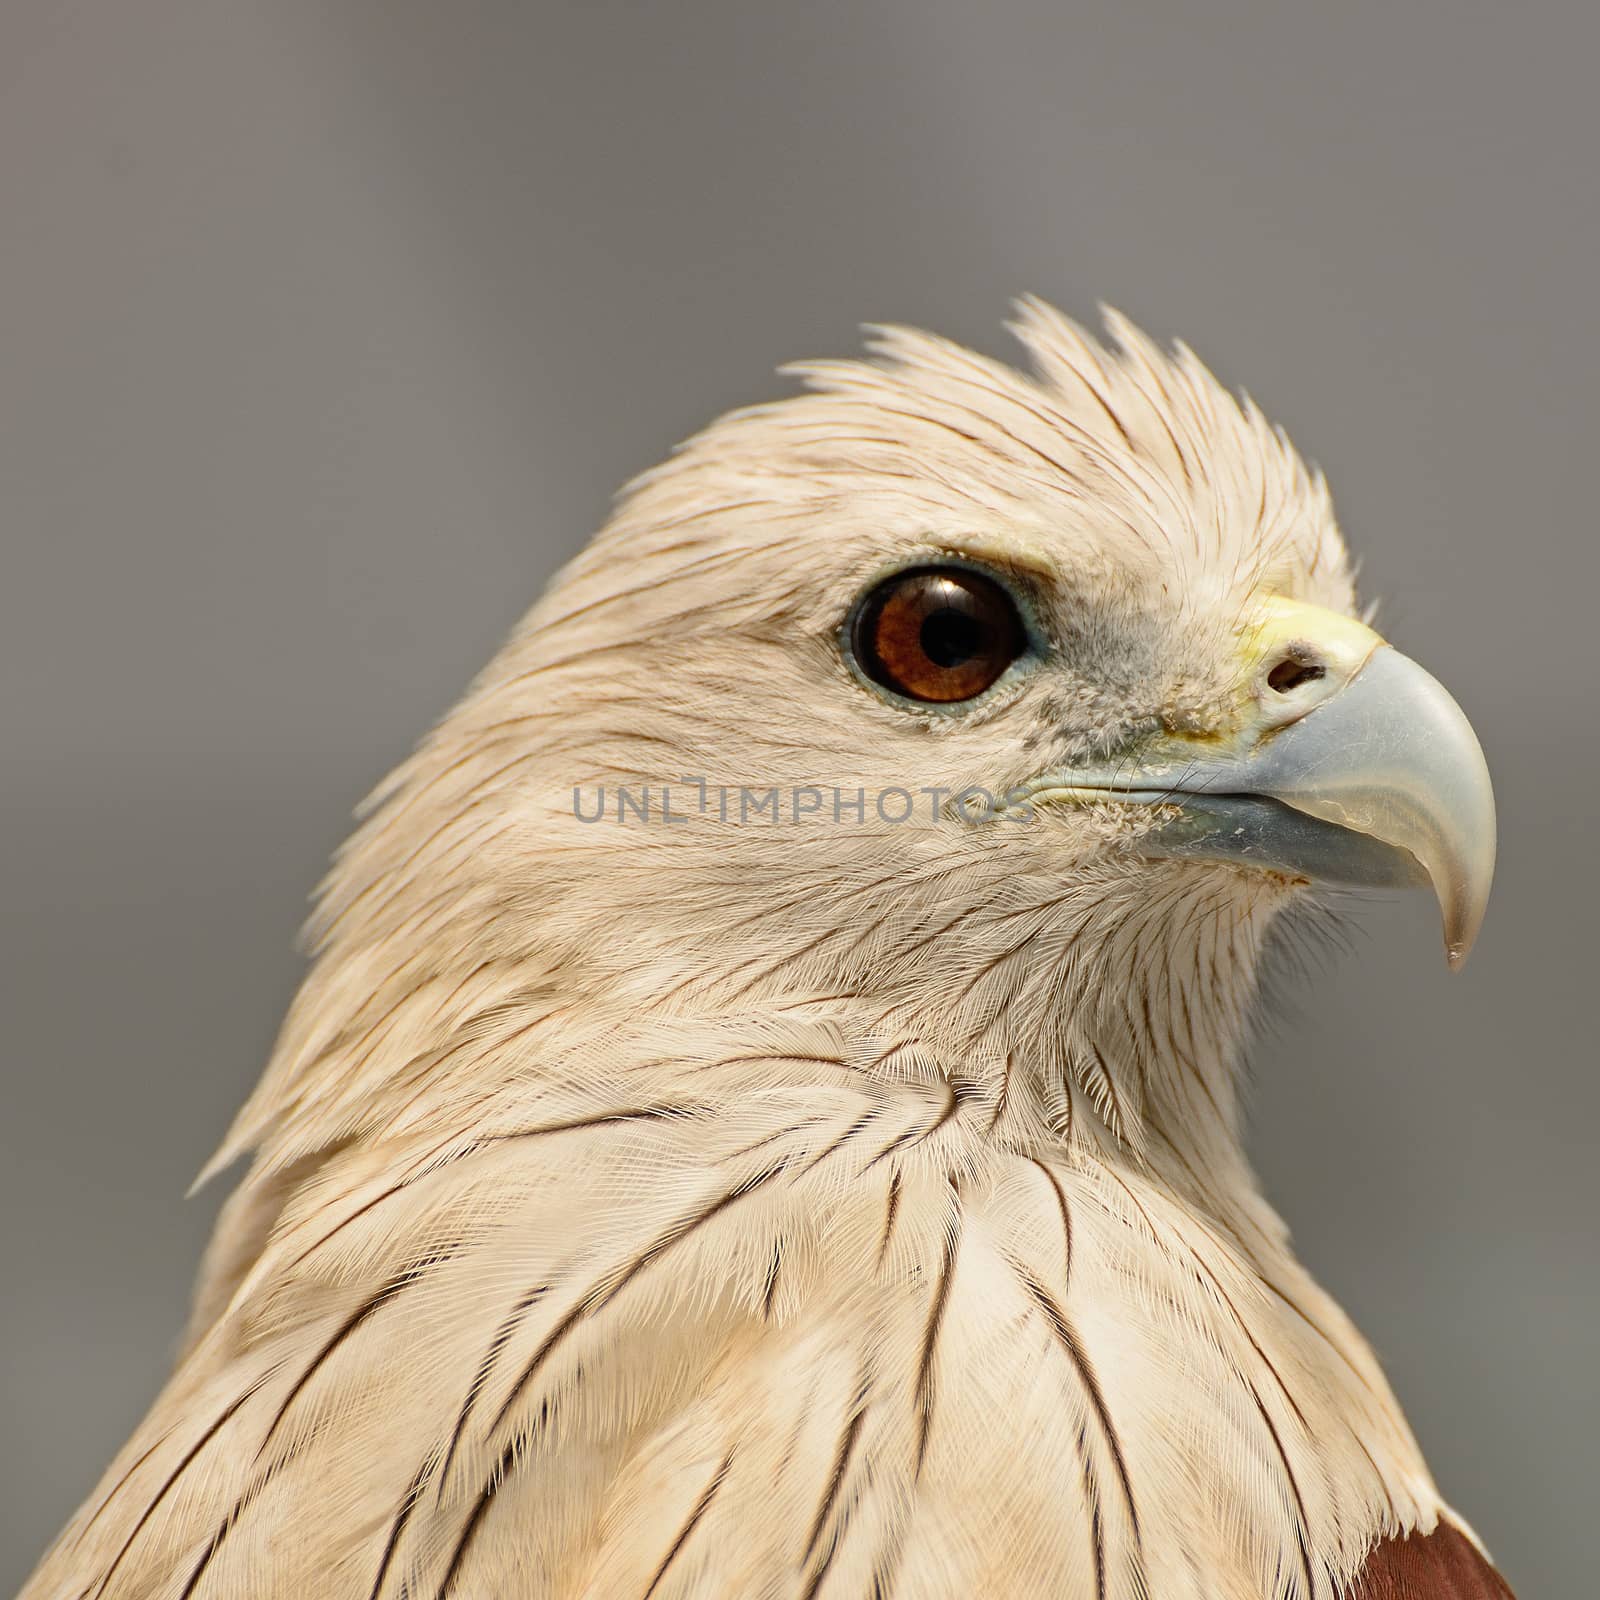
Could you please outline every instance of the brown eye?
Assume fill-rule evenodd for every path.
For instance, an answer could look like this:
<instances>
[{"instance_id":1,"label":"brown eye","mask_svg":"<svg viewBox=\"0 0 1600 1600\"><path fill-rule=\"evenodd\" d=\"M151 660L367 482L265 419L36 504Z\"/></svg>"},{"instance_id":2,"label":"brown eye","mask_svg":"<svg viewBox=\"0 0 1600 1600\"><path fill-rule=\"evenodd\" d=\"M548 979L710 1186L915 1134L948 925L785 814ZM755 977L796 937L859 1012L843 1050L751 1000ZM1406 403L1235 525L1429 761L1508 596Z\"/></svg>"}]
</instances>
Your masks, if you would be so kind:
<instances>
[{"instance_id":1,"label":"brown eye","mask_svg":"<svg viewBox=\"0 0 1600 1600\"><path fill-rule=\"evenodd\" d=\"M973 698L994 683L1026 648L1026 637L1015 606L1005 590L992 579L963 567L913 569L890 577L867 596L854 625L852 645L861 669L874 681L906 697L925 702L951 703Z\"/></svg>"}]
</instances>

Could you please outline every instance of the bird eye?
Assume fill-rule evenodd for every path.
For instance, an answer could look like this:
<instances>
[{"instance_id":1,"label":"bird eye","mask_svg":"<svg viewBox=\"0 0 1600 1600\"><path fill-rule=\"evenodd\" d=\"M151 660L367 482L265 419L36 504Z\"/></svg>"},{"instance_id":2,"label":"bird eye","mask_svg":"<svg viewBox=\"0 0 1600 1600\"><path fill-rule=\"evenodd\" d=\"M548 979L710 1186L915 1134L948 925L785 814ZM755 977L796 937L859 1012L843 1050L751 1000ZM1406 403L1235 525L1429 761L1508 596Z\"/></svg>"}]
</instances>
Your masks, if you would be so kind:
<instances>
[{"instance_id":1,"label":"bird eye","mask_svg":"<svg viewBox=\"0 0 1600 1600\"><path fill-rule=\"evenodd\" d=\"M1026 635L1013 600L999 583L980 573L961 567L931 567L899 572L869 593L858 610L851 641L860 668L873 681L909 699L949 704L972 698L994 684L1026 647Z\"/></svg>"}]
</instances>

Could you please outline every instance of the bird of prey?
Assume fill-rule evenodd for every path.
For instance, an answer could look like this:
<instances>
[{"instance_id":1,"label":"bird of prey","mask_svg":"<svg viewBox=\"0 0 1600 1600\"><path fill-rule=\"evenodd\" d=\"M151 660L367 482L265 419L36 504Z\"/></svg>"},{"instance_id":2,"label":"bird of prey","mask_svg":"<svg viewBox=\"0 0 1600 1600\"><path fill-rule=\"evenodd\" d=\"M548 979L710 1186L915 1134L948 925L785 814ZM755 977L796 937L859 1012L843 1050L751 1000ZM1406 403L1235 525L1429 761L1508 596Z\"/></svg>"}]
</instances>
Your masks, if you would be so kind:
<instances>
[{"instance_id":1,"label":"bird of prey","mask_svg":"<svg viewBox=\"0 0 1600 1600\"><path fill-rule=\"evenodd\" d=\"M1511 1592L1436 1487L1368 1345L1298 1263L1242 1152L1238 1079L1265 953L1285 912L1317 917L1329 884L1432 885L1452 966L1466 958L1484 911L1494 857L1493 797L1477 739L1447 691L1364 622L1325 484L1251 402L1234 399L1184 346L1166 351L1111 312L1104 341L1030 299L1015 314L1027 373L903 327L877 330L867 358L801 366L803 391L720 419L635 483L458 704L379 790L320 893L309 969L265 1073L209 1170L250 1157L205 1258L187 1344L167 1388L29 1582L27 1600L718 1600L1502 1600Z\"/></svg>"}]
</instances>

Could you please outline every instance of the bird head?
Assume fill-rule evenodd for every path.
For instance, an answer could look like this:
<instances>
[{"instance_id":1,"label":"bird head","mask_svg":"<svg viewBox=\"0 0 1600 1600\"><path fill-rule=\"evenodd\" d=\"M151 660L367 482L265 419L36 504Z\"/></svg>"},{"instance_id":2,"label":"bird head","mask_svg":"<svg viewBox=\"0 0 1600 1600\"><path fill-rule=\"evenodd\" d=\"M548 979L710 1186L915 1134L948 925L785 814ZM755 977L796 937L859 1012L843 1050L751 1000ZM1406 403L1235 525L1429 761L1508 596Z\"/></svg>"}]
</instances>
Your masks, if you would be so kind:
<instances>
[{"instance_id":1,"label":"bird head","mask_svg":"<svg viewBox=\"0 0 1600 1600\"><path fill-rule=\"evenodd\" d=\"M1031 1065L1043 1082L1078 1082L1123 1134L1166 1075L1198 1082L1209 1105L1247 1027L1261 946L1281 910L1326 884L1432 885L1452 965L1465 958L1482 915L1495 853L1492 792L1476 739L1446 691L1359 618L1349 562L1323 482L1251 403L1234 400L1185 347L1166 354L1114 313L1107 347L1040 302L1025 301L1014 324L1033 361L1028 376L920 332L880 330L871 359L801 366L805 393L724 417L627 490L607 528L562 573L463 702L391 781L332 878L318 928L326 973L305 1006L324 1019L328 986L381 995L406 950L431 949L439 989L503 968L500 996L614 993L622 1013L855 1004L886 1048ZM290 1022L290 1043L308 1060L318 1042Z\"/></svg>"}]
</instances>

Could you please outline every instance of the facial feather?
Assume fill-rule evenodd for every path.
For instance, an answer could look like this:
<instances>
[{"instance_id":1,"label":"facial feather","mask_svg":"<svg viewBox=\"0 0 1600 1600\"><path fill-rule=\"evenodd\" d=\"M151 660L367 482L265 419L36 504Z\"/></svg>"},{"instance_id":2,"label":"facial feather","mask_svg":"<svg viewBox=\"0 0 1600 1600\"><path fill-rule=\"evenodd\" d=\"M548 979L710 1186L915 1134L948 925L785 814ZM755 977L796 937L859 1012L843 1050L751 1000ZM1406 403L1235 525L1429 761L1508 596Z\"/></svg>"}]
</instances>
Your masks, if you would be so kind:
<instances>
[{"instance_id":1,"label":"facial feather","mask_svg":"<svg viewBox=\"0 0 1600 1600\"><path fill-rule=\"evenodd\" d=\"M402 1040L413 1015L455 1031L464 981L480 1009L495 988L484 958L497 955L504 982L580 972L586 993L648 965L650 993L747 987L746 950L770 954L772 992L824 991L841 964L893 1010L949 995L953 1009L1026 1018L1018 1047L1064 1061L1063 1018L1082 1015L1081 991L1102 992L1111 929L1131 959L1149 886L1142 876L1119 898L1119 874L1094 861L1111 819L1052 820L1021 837L984 838L946 818L850 829L825 816L764 833L694 816L675 829L582 828L573 792L674 787L681 807L698 794L686 778L758 792L1008 789L1058 757L1110 747L1164 716L1202 722L1234 689L1226 649L1242 606L1266 583L1343 610L1353 602L1347 566L1324 489L1253 408L1238 407L1188 353L1171 363L1119 318L1120 355L1107 354L1047 307L1026 302L1017 323L1040 371L1033 379L908 329L879 334L876 361L804 365L811 393L725 418L628 489L610 526L561 576L459 708L390 782L328 883L313 934L320 961L259 1096L218 1160L227 1161L282 1121L278 1095L352 1098L422 1043ZM1029 686L1029 693L961 720L909 717L862 694L840 659L836 634L854 596L876 573L918 555L976 557L1033 579L1045 629L1071 663ZM1225 975L1202 956L1193 1000L1222 1055L1237 1043L1259 927L1279 897L1243 879L1224 890L1187 872L1160 890L1169 907L1143 934L1209 944L1230 921L1236 959ZM339 1059L334 1030L366 1038L334 990L349 981L390 1045ZM1013 1007L973 998L961 976L993 960ZM969 912L928 949L915 948L933 908ZM971 1018L950 1016L950 1042L971 1038ZM419 961L443 968L419 994Z\"/></svg>"}]
</instances>

